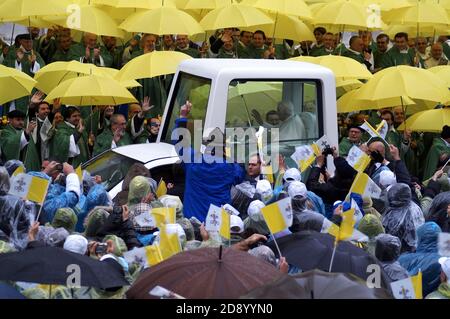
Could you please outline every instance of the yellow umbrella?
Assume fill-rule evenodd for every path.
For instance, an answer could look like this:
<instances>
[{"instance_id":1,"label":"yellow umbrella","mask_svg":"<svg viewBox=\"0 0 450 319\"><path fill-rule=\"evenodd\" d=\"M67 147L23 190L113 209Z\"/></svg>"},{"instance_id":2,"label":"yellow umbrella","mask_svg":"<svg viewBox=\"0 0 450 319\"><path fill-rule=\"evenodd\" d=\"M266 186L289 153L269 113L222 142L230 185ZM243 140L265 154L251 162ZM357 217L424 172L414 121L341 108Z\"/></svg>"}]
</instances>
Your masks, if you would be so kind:
<instances>
[{"instance_id":1,"label":"yellow umbrella","mask_svg":"<svg viewBox=\"0 0 450 319\"><path fill-rule=\"evenodd\" d=\"M264 31L266 35L272 36L278 39L289 39L297 41L315 41L314 35L311 29L304 23L295 16L281 15L281 14L277 16L277 22L273 24L269 24L261 26L255 26L247 28L241 28L247 31L255 32L256 30L260 30Z\"/></svg>"},{"instance_id":2,"label":"yellow umbrella","mask_svg":"<svg viewBox=\"0 0 450 319\"><path fill-rule=\"evenodd\" d=\"M124 32L118 28L118 25L114 19L110 17L107 13L96 7L87 5L83 5L78 8L80 9L79 14L80 19L71 19L69 15L69 17L47 17L46 19L64 27L80 31L92 33L97 35L112 36L122 38L125 36Z\"/></svg>"},{"instance_id":3,"label":"yellow umbrella","mask_svg":"<svg viewBox=\"0 0 450 319\"><path fill-rule=\"evenodd\" d=\"M426 70L408 66L395 66L383 70L376 73L373 78L360 88L354 98L359 100L380 101L393 99L393 105L404 105L403 98L408 97L417 101L430 102L430 104L426 103L422 103L421 107L431 107L438 103L445 103L450 100L450 94L448 89L446 83L437 76Z\"/></svg>"},{"instance_id":4,"label":"yellow umbrella","mask_svg":"<svg viewBox=\"0 0 450 319\"><path fill-rule=\"evenodd\" d=\"M142 87L142 85L136 81L131 79L132 80L126 80L122 81L116 78L119 72L119 70L113 68L103 67L101 67L96 69L98 70L93 74L97 74L107 76L112 78L118 81L123 87L127 88Z\"/></svg>"},{"instance_id":5,"label":"yellow umbrella","mask_svg":"<svg viewBox=\"0 0 450 319\"><path fill-rule=\"evenodd\" d=\"M393 24L388 26L385 30L385 32L389 37L393 39L395 35L400 32L405 32L412 37L420 36L423 37L433 37L437 34L446 34L450 33L450 26L448 27L444 25L438 25L432 26L422 27L418 29L417 26L409 25Z\"/></svg>"},{"instance_id":6,"label":"yellow umbrella","mask_svg":"<svg viewBox=\"0 0 450 319\"><path fill-rule=\"evenodd\" d=\"M200 21L200 25L206 30L213 30L232 27L243 28L258 25L273 24L273 20L259 9L245 5L233 3L224 7L218 8L210 12Z\"/></svg>"},{"instance_id":7,"label":"yellow umbrella","mask_svg":"<svg viewBox=\"0 0 450 319\"><path fill-rule=\"evenodd\" d=\"M336 96L339 97L350 91L355 90L361 87L364 84L360 81L355 79L345 80L339 78L337 79L336 80Z\"/></svg>"},{"instance_id":8,"label":"yellow umbrella","mask_svg":"<svg viewBox=\"0 0 450 319\"><path fill-rule=\"evenodd\" d=\"M27 18L6 18L4 19L0 18L0 23L9 22L29 27L48 28L49 28L55 25L54 23L45 20L41 18L31 17Z\"/></svg>"},{"instance_id":9,"label":"yellow umbrella","mask_svg":"<svg viewBox=\"0 0 450 319\"><path fill-rule=\"evenodd\" d=\"M184 60L192 59L190 56L180 52L170 51L156 51L139 56L127 63L118 73L115 78L120 81L141 79L146 78L151 78L157 76L175 73L178 66Z\"/></svg>"},{"instance_id":10,"label":"yellow umbrella","mask_svg":"<svg viewBox=\"0 0 450 319\"><path fill-rule=\"evenodd\" d=\"M450 108L444 108L442 109L428 110L416 113L410 117L403 123L397 129L402 131L406 128L410 129L414 131L423 132L429 132L440 133L444 125L450 125Z\"/></svg>"},{"instance_id":11,"label":"yellow umbrella","mask_svg":"<svg viewBox=\"0 0 450 319\"><path fill-rule=\"evenodd\" d=\"M354 79L369 79L373 77L373 76L367 69L364 65L360 63L353 59L341 56L328 55L314 58L310 57L298 57L289 59L289 60L305 62L314 63L328 68L332 70L335 75L337 79L347 80Z\"/></svg>"},{"instance_id":12,"label":"yellow umbrella","mask_svg":"<svg viewBox=\"0 0 450 319\"><path fill-rule=\"evenodd\" d=\"M449 26L450 22L448 14L444 8L438 4L421 1L417 1L410 7L402 8L393 10L383 15L383 20L392 24L411 25L416 26L419 31L423 27L440 25Z\"/></svg>"},{"instance_id":13,"label":"yellow umbrella","mask_svg":"<svg viewBox=\"0 0 450 319\"><path fill-rule=\"evenodd\" d=\"M94 0L93 2L94 4L105 5L117 8L124 8L151 9L155 9L163 7L163 6L168 7L176 8L175 3L171 0Z\"/></svg>"},{"instance_id":14,"label":"yellow umbrella","mask_svg":"<svg viewBox=\"0 0 450 319\"><path fill-rule=\"evenodd\" d=\"M433 73L439 77L447 83L447 87L449 87L450 89L450 66L446 65L444 66L437 66L427 69L429 71Z\"/></svg>"},{"instance_id":15,"label":"yellow umbrella","mask_svg":"<svg viewBox=\"0 0 450 319\"><path fill-rule=\"evenodd\" d=\"M308 20L312 20L313 16L311 11L308 5L302 0L275 0L277 1L269 0L245 0L241 3L243 4L255 7L261 9L270 11L274 13L296 16Z\"/></svg>"},{"instance_id":16,"label":"yellow umbrella","mask_svg":"<svg viewBox=\"0 0 450 319\"><path fill-rule=\"evenodd\" d=\"M333 27L338 28L342 31L347 30L352 31L362 29L380 29L382 26L381 21L371 19L370 10L365 6L357 2L345 0L337 0L324 5L317 10L314 17L313 24L327 27L327 29Z\"/></svg>"},{"instance_id":17,"label":"yellow umbrella","mask_svg":"<svg viewBox=\"0 0 450 319\"><path fill-rule=\"evenodd\" d=\"M119 27L130 32L138 32L151 33L159 35L170 34L183 34L192 35L205 32L204 31L197 21L188 14L175 8L163 7L153 10L148 10L134 14L127 18Z\"/></svg>"},{"instance_id":18,"label":"yellow umbrella","mask_svg":"<svg viewBox=\"0 0 450 319\"><path fill-rule=\"evenodd\" d=\"M32 0L5 0L2 2L0 2L0 17L5 18L24 18L41 16L60 15L65 15L67 9L71 2L67 0L38 0L40 1Z\"/></svg>"},{"instance_id":19,"label":"yellow umbrella","mask_svg":"<svg viewBox=\"0 0 450 319\"><path fill-rule=\"evenodd\" d=\"M232 3L232 0L188 0L186 4L183 7L183 9L205 9L212 10L218 8L223 7Z\"/></svg>"},{"instance_id":20,"label":"yellow umbrella","mask_svg":"<svg viewBox=\"0 0 450 319\"><path fill-rule=\"evenodd\" d=\"M7 66L0 65L0 105L13 100L29 95L37 82L32 78L26 74L13 68L5 67Z\"/></svg>"},{"instance_id":21,"label":"yellow umbrella","mask_svg":"<svg viewBox=\"0 0 450 319\"><path fill-rule=\"evenodd\" d=\"M136 103L137 101L130 92L117 81L107 76L92 75L80 77L71 79L63 82L50 92L46 99L47 102L52 101L55 99L60 99L63 104L80 106L101 105L117 105L129 103Z\"/></svg>"},{"instance_id":22,"label":"yellow umbrella","mask_svg":"<svg viewBox=\"0 0 450 319\"><path fill-rule=\"evenodd\" d=\"M347 113L357 111L366 110L379 109L398 106L402 106L403 101L403 106L407 106L407 110L411 110L411 107L417 104L407 96L402 96L402 101L397 97L383 99L371 101L370 100L358 99L356 97L358 93L358 89L351 91L346 93L340 97L337 101L337 113Z\"/></svg>"}]
</instances>

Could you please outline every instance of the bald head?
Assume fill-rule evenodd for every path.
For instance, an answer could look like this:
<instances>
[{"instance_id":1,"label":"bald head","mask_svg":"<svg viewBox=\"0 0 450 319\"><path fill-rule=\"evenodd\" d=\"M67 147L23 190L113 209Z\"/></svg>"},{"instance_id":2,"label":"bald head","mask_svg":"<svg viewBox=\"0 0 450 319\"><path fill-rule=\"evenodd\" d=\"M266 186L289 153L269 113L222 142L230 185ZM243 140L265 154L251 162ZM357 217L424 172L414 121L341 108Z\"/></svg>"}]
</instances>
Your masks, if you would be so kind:
<instances>
[{"instance_id":1,"label":"bald head","mask_svg":"<svg viewBox=\"0 0 450 319\"><path fill-rule=\"evenodd\" d=\"M84 36L84 42L85 46L90 48L91 49L95 48L95 47L97 43L97 35L90 33L85 33Z\"/></svg>"},{"instance_id":2,"label":"bald head","mask_svg":"<svg viewBox=\"0 0 450 319\"><path fill-rule=\"evenodd\" d=\"M370 152L374 152L378 151L384 158L385 156L386 151L385 149L385 145L381 142L377 141L372 143L369 145L369 150Z\"/></svg>"},{"instance_id":3,"label":"bald head","mask_svg":"<svg viewBox=\"0 0 450 319\"><path fill-rule=\"evenodd\" d=\"M436 43L432 45L431 50L431 55L434 59L438 60L442 57L443 53L443 47L441 43Z\"/></svg>"}]
</instances>

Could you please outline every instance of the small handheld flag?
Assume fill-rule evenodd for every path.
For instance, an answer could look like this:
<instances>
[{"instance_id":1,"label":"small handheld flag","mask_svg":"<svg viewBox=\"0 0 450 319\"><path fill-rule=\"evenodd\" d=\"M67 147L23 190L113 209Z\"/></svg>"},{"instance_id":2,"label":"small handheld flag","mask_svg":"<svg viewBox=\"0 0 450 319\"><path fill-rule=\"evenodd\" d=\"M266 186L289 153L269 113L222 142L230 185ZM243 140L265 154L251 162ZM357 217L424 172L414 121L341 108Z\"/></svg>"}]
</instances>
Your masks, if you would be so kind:
<instances>
[{"instance_id":1,"label":"small handheld flag","mask_svg":"<svg viewBox=\"0 0 450 319\"><path fill-rule=\"evenodd\" d=\"M353 146L350 150L348 155L346 158L346 160L350 166L352 166L356 171L360 172L364 172L367 167L370 163L371 162L371 158L358 147L357 146Z\"/></svg>"},{"instance_id":2,"label":"small handheld flag","mask_svg":"<svg viewBox=\"0 0 450 319\"><path fill-rule=\"evenodd\" d=\"M32 201L38 203L42 205L45 199L50 182L49 180L41 178L26 174L21 173L11 179L12 181L9 193L20 197L24 199Z\"/></svg>"},{"instance_id":3,"label":"small handheld flag","mask_svg":"<svg viewBox=\"0 0 450 319\"><path fill-rule=\"evenodd\" d=\"M230 214L224 209L211 204L206 218L205 225L205 229L209 232L217 232L224 238L229 240L231 238L230 229Z\"/></svg>"},{"instance_id":4,"label":"small handheld flag","mask_svg":"<svg viewBox=\"0 0 450 319\"><path fill-rule=\"evenodd\" d=\"M167 187L165 182L161 177L160 183L158 185L156 192L156 194L158 198L162 196L167 194Z\"/></svg>"},{"instance_id":5,"label":"small handheld flag","mask_svg":"<svg viewBox=\"0 0 450 319\"><path fill-rule=\"evenodd\" d=\"M83 181L83 175L81 167L81 165L77 167L75 171L76 175L77 175L80 182L80 185Z\"/></svg>"},{"instance_id":6,"label":"small handheld flag","mask_svg":"<svg viewBox=\"0 0 450 319\"><path fill-rule=\"evenodd\" d=\"M168 224L172 224L176 222L176 211L175 207L160 207L156 208L152 208L151 212L153 215L154 220L155 218L156 227L160 228L161 225Z\"/></svg>"},{"instance_id":7,"label":"small handheld flag","mask_svg":"<svg viewBox=\"0 0 450 319\"><path fill-rule=\"evenodd\" d=\"M20 164L12 174L12 177L17 176L17 175L22 173L26 173L24 167L21 165Z\"/></svg>"},{"instance_id":8,"label":"small handheld flag","mask_svg":"<svg viewBox=\"0 0 450 319\"><path fill-rule=\"evenodd\" d=\"M266 222L270 230L273 234L277 233L291 226L293 221L293 215L291 202L291 198L287 197L279 201L267 206L263 207L261 211Z\"/></svg>"},{"instance_id":9,"label":"small handheld flag","mask_svg":"<svg viewBox=\"0 0 450 319\"><path fill-rule=\"evenodd\" d=\"M349 193L355 193L359 194L363 197L365 197L380 198L381 192L381 190L376 184L367 174L359 172L354 180Z\"/></svg>"},{"instance_id":10,"label":"small handheld flag","mask_svg":"<svg viewBox=\"0 0 450 319\"><path fill-rule=\"evenodd\" d=\"M395 299L423 299L422 286L422 274L420 270L416 276L408 277L408 278L393 282L391 282L391 287L393 295Z\"/></svg>"}]
</instances>

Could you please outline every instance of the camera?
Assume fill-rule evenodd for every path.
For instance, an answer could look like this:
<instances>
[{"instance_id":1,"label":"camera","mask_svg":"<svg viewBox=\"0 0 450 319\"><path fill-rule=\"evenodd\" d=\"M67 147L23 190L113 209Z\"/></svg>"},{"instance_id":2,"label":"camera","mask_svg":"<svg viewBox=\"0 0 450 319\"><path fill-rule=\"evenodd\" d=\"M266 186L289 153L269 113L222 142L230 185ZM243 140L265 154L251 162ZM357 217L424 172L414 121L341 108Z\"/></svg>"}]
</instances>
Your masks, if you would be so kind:
<instances>
[{"instance_id":1,"label":"camera","mask_svg":"<svg viewBox=\"0 0 450 319\"><path fill-rule=\"evenodd\" d=\"M107 252L107 244L105 243L101 243L97 244L97 245L95 249L95 254L101 256L106 254Z\"/></svg>"},{"instance_id":2,"label":"camera","mask_svg":"<svg viewBox=\"0 0 450 319\"><path fill-rule=\"evenodd\" d=\"M323 150L322 154L325 156L332 155L333 155L334 152L332 148L328 146Z\"/></svg>"}]
</instances>

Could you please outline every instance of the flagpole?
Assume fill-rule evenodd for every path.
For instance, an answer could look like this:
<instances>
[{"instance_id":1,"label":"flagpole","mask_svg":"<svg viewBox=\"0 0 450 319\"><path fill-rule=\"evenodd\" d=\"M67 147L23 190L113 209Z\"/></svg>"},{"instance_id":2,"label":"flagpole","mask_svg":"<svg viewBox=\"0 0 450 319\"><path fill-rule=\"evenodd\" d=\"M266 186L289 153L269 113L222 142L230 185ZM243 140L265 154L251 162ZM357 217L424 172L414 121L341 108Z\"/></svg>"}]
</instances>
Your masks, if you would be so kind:
<instances>
[{"instance_id":1,"label":"flagpole","mask_svg":"<svg viewBox=\"0 0 450 319\"><path fill-rule=\"evenodd\" d=\"M331 259L329 269L329 271L327 272L331 273L332 268L334 260L335 255L337 248L338 243L338 239L336 238L334 245L334 249L333 250Z\"/></svg>"},{"instance_id":2,"label":"flagpole","mask_svg":"<svg viewBox=\"0 0 450 319\"><path fill-rule=\"evenodd\" d=\"M282 255L279 247L275 237L273 233L271 233L273 232L269 230L274 242L278 253L280 258L282 257Z\"/></svg>"},{"instance_id":3,"label":"flagpole","mask_svg":"<svg viewBox=\"0 0 450 319\"><path fill-rule=\"evenodd\" d=\"M48 193L48 188L50 187L47 187L44 198L44 201L40 204L40 208L37 216L36 221L38 221L41 213L42 212L42 208L45 201L45 199Z\"/></svg>"}]
</instances>

